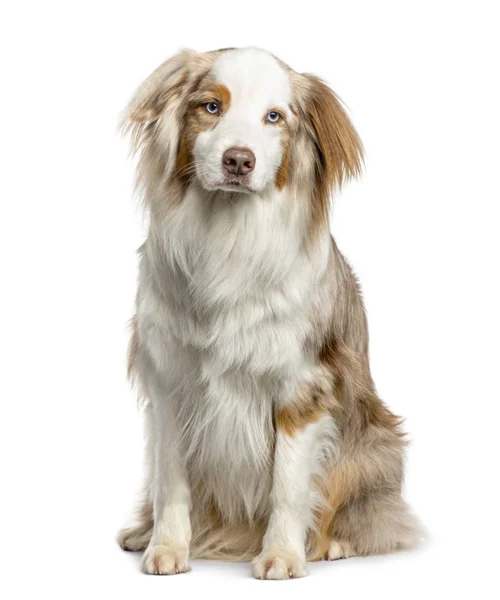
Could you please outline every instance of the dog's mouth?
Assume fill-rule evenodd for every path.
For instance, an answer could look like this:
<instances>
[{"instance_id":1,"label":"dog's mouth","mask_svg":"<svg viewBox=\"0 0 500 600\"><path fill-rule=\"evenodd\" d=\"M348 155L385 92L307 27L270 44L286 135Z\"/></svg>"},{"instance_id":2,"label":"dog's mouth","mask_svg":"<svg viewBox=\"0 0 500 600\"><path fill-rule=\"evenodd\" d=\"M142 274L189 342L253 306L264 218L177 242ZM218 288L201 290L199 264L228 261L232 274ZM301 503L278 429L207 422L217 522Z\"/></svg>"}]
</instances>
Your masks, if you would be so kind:
<instances>
[{"instance_id":1,"label":"dog's mouth","mask_svg":"<svg viewBox=\"0 0 500 600\"><path fill-rule=\"evenodd\" d=\"M231 189L242 191L252 191L249 185L237 180L234 180L230 181L224 182L224 187L227 187Z\"/></svg>"},{"instance_id":2,"label":"dog's mouth","mask_svg":"<svg viewBox=\"0 0 500 600\"><path fill-rule=\"evenodd\" d=\"M211 191L218 190L234 192L247 193L255 193L255 191L250 184L246 181L240 178L227 178L209 185L204 186Z\"/></svg>"}]
</instances>

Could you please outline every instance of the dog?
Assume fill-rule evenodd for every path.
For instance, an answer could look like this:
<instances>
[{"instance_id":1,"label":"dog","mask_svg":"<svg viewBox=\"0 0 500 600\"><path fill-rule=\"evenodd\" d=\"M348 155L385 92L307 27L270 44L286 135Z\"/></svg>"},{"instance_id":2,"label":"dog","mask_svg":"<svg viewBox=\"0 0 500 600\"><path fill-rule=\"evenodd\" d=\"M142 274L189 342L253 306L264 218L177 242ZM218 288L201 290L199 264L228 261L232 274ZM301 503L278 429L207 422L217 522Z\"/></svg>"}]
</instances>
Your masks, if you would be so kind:
<instances>
[{"instance_id":1,"label":"dog","mask_svg":"<svg viewBox=\"0 0 500 600\"><path fill-rule=\"evenodd\" d=\"M421 527L401 496L405 437L400 421L378 397L369 370L367 322L358 282L329 232L330 196L363 169L363 146L338 97L316 76L298 73L263 49L245 48L198 53L187 49L162 64L141 85L124 113L123 124L137 156L137 181L149 218L149 233L141 249L138 289L128 360L128 373L137 383L146 425L146 478L136 525L120 531L119 544L128 551L145 550L141 569L148 574L174 574L189 571L189 557L251 561L255 578L285 579L305 576L307 561L384 553L417 545Z\"/></svg>"}]
</instances>

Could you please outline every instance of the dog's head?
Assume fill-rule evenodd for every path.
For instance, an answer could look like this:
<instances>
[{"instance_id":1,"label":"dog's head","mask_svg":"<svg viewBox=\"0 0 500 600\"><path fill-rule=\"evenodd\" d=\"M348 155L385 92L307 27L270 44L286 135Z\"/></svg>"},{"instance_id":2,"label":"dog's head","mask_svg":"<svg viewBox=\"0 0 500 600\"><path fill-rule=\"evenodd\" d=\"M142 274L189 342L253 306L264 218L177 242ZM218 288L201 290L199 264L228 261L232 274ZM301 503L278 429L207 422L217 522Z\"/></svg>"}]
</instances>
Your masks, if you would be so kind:
<instances>
[{"instance_id":1,"label":"dog's head","mask_svg":"<svg viewBox=\"0 0 500 600\"><path fill-rule=\"evenodd\" d=\"M132 129L136 149L142 152L142 183L178 181L184 188L192 184L210 191L252 193L261 195L270 190L283 190L291 186L310 186L319 208L325 211L329 192L333 186L340 186L346 178L359 174L362 158L362 147L358 136L335 94L320 80L314 76L297 73L264 50L250 48L222 50L203 54L185 50L162 65L142 84L127 110L125 124Z\"/></svg>"}]
</instances>

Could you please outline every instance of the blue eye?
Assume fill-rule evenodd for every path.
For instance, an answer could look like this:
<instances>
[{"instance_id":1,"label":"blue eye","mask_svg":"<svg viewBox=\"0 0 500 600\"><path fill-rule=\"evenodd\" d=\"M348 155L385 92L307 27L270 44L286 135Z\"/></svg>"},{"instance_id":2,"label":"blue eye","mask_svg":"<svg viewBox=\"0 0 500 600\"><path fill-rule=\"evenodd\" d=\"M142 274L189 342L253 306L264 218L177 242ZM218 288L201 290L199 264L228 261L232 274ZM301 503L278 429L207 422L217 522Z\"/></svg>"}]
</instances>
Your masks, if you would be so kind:
<instances>
[{"instance_id":1,"label":"blue eye","mask_svg":"<svg viewBox=\"0 0 500 600\"><path fill-rule=\"evenodd\" d=\"M268 113L267 118L266 118L268 122L273 123L274 123L278 122L280 118L280 114L274 111L272 111Z\"/></svg>"},{"instance_id":2,"label":"blue eye","mask_svg":"<svg viewBox=\"0 0 500 600\"><path fill-rule=\"evenodd\" d=\"M207 111L211 114L217 114L219 111L219 107L218 103L214 102L210 102L205 105Z\"/></svg>"}]
</instances>

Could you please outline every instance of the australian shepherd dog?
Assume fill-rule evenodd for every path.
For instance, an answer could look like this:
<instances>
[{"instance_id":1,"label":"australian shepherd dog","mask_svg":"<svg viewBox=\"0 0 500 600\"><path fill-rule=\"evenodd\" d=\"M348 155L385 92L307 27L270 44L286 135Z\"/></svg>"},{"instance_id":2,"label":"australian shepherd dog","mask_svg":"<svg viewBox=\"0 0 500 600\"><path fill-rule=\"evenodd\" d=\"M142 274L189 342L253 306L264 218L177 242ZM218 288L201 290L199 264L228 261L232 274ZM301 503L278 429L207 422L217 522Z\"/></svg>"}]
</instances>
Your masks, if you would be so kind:
<instances>
[{"instance_id":1,"label":"australian shepherd dog","mask_svg":"<svg viewBox=\"0 0 500 600\"><path fill-rule=\"evenodd\" d=\"M139 88L125 112L123 122L137 157L137 181L149 219L149 235L140 249L139 280L129 353L129 375L136 382L143 407L146 433L146 471L144 493L135 525L119 532L119 544L128 551L145 550L141 567L146 574L174 574L189 571L189 557L252 561L253 574L259 579L285 579L305 576L307 561L384 553L414 546L420 538L419 526L401 496L405 440L400 421L378 397L369 369L367 324L358 282L329 232L330 195L361 171L363 146L338 97L317 76L298 73L264 50L248 48L199 53L186 50L163 63Z\"/></svg>"}]
</instances>

